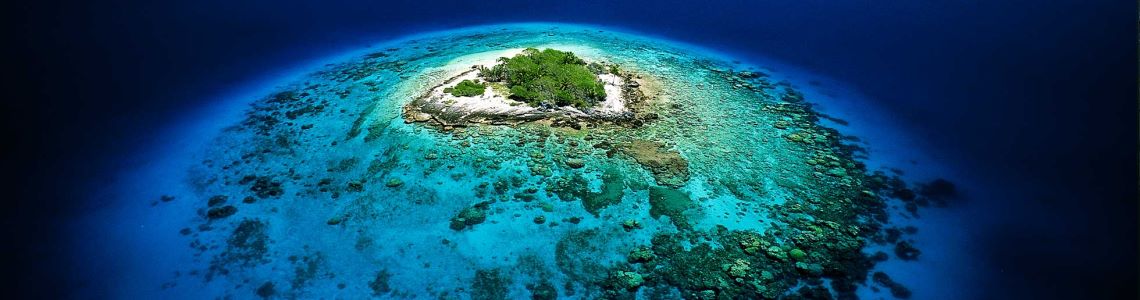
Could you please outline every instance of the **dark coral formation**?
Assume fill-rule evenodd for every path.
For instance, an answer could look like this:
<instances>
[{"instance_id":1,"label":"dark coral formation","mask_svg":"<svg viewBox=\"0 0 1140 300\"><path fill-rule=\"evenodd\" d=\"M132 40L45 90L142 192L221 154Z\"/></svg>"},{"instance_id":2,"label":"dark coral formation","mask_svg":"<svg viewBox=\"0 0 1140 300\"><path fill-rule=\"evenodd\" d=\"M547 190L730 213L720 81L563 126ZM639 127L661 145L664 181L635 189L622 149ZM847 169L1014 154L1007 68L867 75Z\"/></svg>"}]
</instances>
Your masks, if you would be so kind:
<instances>
[{"instance_id":1,"label":"dark coral formation","mask_svg":"<svg viewBox=\"0 0 1140 300\"><path fill-rule=\"evenodd\" d=\"M233 206L223 206L225 207L212 208L207 211L207 218L210 220L215 220L229 217L237 213L237 208Z\"/></svg>"},{"instance_id":2,"label":"dark coral formation","mask_svg":"<svg viewBox=\"0 0 1140 300\"><path fill-rule=\"evenodd\" d=\"M228 197L224 195L217 195L208 199L207 206L212 207L220 205L225 203L228 199Z\"/></svg>"},{"instance_id":3,"label":"dark coral formation","mask_svg":"<svg viewBox=\"0 0 1140 300\"><path fill-rule=\"evenodd\" d=\"M955 185L951 182L945 179L939 178L925 184L921 184L918 194L927 199L933 202L938 206L943 207L948 205L948 201L958 198L959 194Z\"/></svg>"},{"instance_id":4,"label":"dark coral formation","mask_svg":"<svg viewBox=\"0 0 1140 300\"><path fill-rule=\"evenodd\" d=\"M621 148L623 153L627 154L640 164L646 168L652 173L658 184L673 187L679 187L684 185L688 181L689 177L688 162L677 151L667 149L663 143L645 140L634 140L626 146Z\"/></svg>"},{"instance_id":5,"label":"dark coral formation","mask_svg":"<svg viewBox=\"0 0 1140 300\"><path fill-rule=\"evenodd\" d=\"M391 274L386 270L379 270L376 274L373 280L368 283L368 285L373 292L373 295L380 296L388 293L392 291L389 281Z\"/></svg>"},{"instance_id":6,"label":"dark coral formation","mask_svg":"<svg viewBox=\"0 0 1140 300\"><path fill-rule=\"evenodd\" d=\"M907 241L901 241L896 244L894 249L895 253L900 259L907 260L916 260L922 252Z\"/></svg>"},{"instance_id":7,"label":"dark coral formation","mask_svg":"<svg viewBox=\"0 0 1140 300\"><path fill-rule=\"evenodd\" d=\"M558 196L558 198L564 201L580 201L586 211L596 216L604 208L621 202L624 195L625 183L622 175L617 170L611 169L606 169L601 177L602 181L601 190L597 192L591 191L588 186L588 182L580 173L572 173L556 180L552 184L547 186L548 191Z\"/></svg>"},{"instance_id":8,"label":"dark coral formation","mask_svg":"<svg viewBox=\"0 0 1140 300\"><path fill-rule=\"evenodd\" d=\"M791 246L795 243L783 242L773 234L763 234L747 231L724 231L718 234L692 233L696 238L709 239L724 247L714 248L711 243L700 243L686 250L679 241L689 240L682 235L658 235L653 240L652 253L660 259L642 261L640 270L664 281L663 283L680 289L682 297L696 299L744 298L755 299L773 299L779 297L801 280L812 282L811 278L831 277L842 274L850 268L851 261L839 260L844 255L834 256L840 252L856 250L860 247L857 237L842 231L829 238L831 244Z\"/></svg>"},{"instance_id":9,"label":"dark coral formation","mask_svg":"<svg viewBox=\"0 0 1140 300\"><path fill-rule=\"evenodd\" d=\"M482 223L486 220L486 212L490 203L488 202L481 202L471 207L463 209L454 217L450 221L450 228L454 230L459 231L473 226Z\"/></svg>"},{"instance_id":10,"label":"dark coral formation","mask_svg":"<svg viewBox=\"0 0 1140 300\"><path fill-rule=\"evenodd\" d=\"M292 282L292 289L298 290L308 285L314 280L320 278L332 277L332 273L323 272L325 260L324 256L320 252L312 255L298 256L294 255L289 257L289 261L293 263L294 267L294 276Z\"/></svg>"},{"instance_id":11,"label":"dark coral formation","mask_svg":"<svg viewBox=\"0 0 1140 300\"><path fill-rule=\"evenodd\" d=\"M880 286L887 287L892 295L897 298L904 299L910 298L912 294L910 290L904 286L894 281L886 274L882 272L875 272L872 276L873 281Z\"/></svg>"},{"instance_id":12,"label":"dark coral formation","mask_svg":"<svg viewBox=\"0 0 1140 300\"><path fill-rule=\"evenodd\" d=\"M649 190L649 202L651 206L649 212L652 217L657 218L661 216L668 216L673 223L679 228L690 228L687 219L682 213L692 206L692 201L685 192L663 187L651 187Z\"/></svg>"},{"instance_id":13,"label":"dark coral formation","mask_svg":"<svg viewBox=\"0 0 1140 300\"><path fill-rule=\"evenodd\" d=\"M268 299L276 295L275 285L272 281L267 281L256 289L256 294L260 297L264 299Z\"/></svg>"},{"instance_id":14,"label":"dark coral formation","mask_svg":"<svg viewBox=\"0 0 1140 300\"><path fill-rule=\"evenodd\" d=\"M511 282L510 278L499 270L477 270L472 284L471 299L485 299L490 300L507 299L508 289Z\"/></svg>"},{"instance_id":15,"label":"dark coral formation","mask_svg":"<svg viewBox=\"0 0 1140 300\"><path fill-rule=\"evenodd\" d=\"M553 300L558 298L558 293L553 284L548 281L544 280L536 284L529 284L525 287L531 292L531 300Z\"/></svg>"},{"instance_id":16,"label":"dark coral formation","mask_svg":"<svg viewBox=\"0 0 1140 300\"><path fill-rule=\"evenodd\" d=\"M269 225L259 220L247 219L240 222L227 240L224 250L213 259L207 278L211 278L214 274L228 274L233 267L243 268L251 267L268 262L269 247L270 241L267 231Z\"/></svg>"},{"instance_id":17,"label":"dark coral formation","mask_svg":"<svg viewBox=\"0 0 1140 300\"><path fill-rule=\"evenodd\" d=\"M281 181L275 181L271 178L262 176L249 175L242 178L239 184L248 184L252 183L250 190L256 194L259 198L280 197L284 192Z\"/></svg>"},{"instance_id":18,"label":"dark coral formation","mask_svg":"<svg viewBox=\"0 0 1140 300\"><path fill-rule=\"evenodd\" d=\"M797 196L781 205L774 205L772 217L779 225L760 232L721 229L709 232L684 231L673 234L660 234L653 239L652 259L645 259L646 253L636 252L630 259L634 266L612 266L606 292L609 297L625 298L640 286L665 286L677 288L684 299L773 299L786 296L793 287L806 283L793 296L831 298L833 290L841 298L852 298L858 284L866 281L870 270L879 257L869 257L861 253L866 240L886 234L891 239L899 239L902 230L880 231L887 222L887 198L879 196L890 192L907 197L905 184L886 184L900 181L879 172L868 172L857 158L864 149L843 143L843 138L836 130L821 126L810 105L802 101L803 95L785 86L784 102L763 105L763 110L787 117L773 126L786 132L785 140L816 154L805 163L816 173L813 189L793 189ZM663 187L651 187L650 192L650 212L655 217L666 214L681 228L689 197L682 192ZM654 172L655 177L669 173L661 170L664 162L646 159L638 161ZM908 242L899 242L904 250L900 257L913 258L919 253ZM631 278L653 278L637 285L613 284ZM900 284L891 289L900 297L908 293ZM822 279L830 279L830 287L824 287ZM648 149L660 149L661 145L653 145ZM736 195L748 195L738 189ZM694 243L690 248L680 245Z\"/></svg>"}]
</instances>

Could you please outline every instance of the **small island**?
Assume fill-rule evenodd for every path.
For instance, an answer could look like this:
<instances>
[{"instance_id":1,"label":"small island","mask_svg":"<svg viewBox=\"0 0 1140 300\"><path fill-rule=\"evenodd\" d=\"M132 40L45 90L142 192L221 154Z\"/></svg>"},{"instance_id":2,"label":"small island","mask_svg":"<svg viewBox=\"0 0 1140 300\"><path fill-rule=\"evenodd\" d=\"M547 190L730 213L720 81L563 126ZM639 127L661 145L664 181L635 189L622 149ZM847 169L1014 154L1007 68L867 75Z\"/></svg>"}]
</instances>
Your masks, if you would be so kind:
<instances>
[{"instance_id":1,"label":"small island","mask_svg":"<svg viewBox=\"0 0 1140 300\"><path fill-rule=\"evenodd\" d=\"M505 125L547 120L551 125L580 129L583 124L605 123L636 127L657 116L650 113L638 114L648 99L641 90L640 77L624 70L615 64L600 62L588 62L571 52L549 49L526 48L514 51L515 55L508 57L498 57L491 62L483 62L461 68L462 72L451 76L405 106L404 117L407 122L421 122L437 125L446 130L477 124Z\"/></svg>"}]
</instances>

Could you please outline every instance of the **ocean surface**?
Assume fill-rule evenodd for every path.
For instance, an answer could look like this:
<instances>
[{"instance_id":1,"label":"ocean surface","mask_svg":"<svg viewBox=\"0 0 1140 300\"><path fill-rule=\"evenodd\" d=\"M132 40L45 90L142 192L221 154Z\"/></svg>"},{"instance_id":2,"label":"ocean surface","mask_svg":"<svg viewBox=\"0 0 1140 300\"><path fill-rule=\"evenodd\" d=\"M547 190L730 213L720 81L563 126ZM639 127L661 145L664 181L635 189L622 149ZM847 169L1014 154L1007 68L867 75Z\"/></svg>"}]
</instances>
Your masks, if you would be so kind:
<instances>
[{"instance_id":1,"label":"ocean surface","mask_svg":"<svg viewBox=\"0 0 1140 300\"><path fill-rule=\"evenodd\" d=\"M503 3L503 8L472 7L463 17L442 17L439 12L462 3L315 4L287 3L258 15L266 3L149 5L119 2L121 23L104 23L86 3L50 13L74 24L99 24L73 33L21 37L40 65L26 68L44 107L11 106L8 112L29 111L10 123L53 118L34 139L21 136L9 166L26 174L9 220L9 258L25 272L17 293L52 298L107 299L373 299L657 299L844 298L889 299L1129 298L1136 293L1136 132L1134 3L1059 4L973 3L888 4L806 2L799 4L584 3L568 4ZM469 65L527 47L570 51L586 61L616 64L644 96L635 122L585 122L579 129L545 122L445 127L410 119L404 106ZM98 39L120 31L132 38ZM46 78L63 73L89 80ZM53 37L61 46L39 48Z\"/></svg>"}]
</instances>

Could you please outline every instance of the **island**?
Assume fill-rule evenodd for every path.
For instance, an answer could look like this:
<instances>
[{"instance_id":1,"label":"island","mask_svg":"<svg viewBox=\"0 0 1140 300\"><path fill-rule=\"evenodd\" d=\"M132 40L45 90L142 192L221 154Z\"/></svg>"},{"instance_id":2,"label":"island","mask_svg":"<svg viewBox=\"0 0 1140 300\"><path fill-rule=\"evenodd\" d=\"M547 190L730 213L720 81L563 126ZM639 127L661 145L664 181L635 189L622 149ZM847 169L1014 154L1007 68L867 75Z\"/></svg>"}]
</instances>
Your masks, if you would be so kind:
<instances>
[{"instance_id":1,"label":"island","mask_svg":"<svg viewBox=\"0 0 1140 300\"><path fill-rule=\"evenodd\" d=\"M657 118L656 114L641 112L649 99L641 89L643 77L625 70L616 64L598 61L589 62L568 51L549 49L526 48L516 50L513 56L501 56L490 62L482 62L461 68L461 72L447 77L404 107L404 118L407 123L426 123L446 130L478 124L507 125L529 122L547 122L553 126L577 129L602 123L631 127L638 127L649 121Z\"/></svg>"},{"instance_id":2,"label":"island","mask_svg":"<svg viewBox=\"0 0 1140 300\"><path fill-rule=\"evenodd\" d=\"M180 265L163 294L196 295L199 284L184 284L186 279L213 281L220 287L193 298L254 295L266 298L315 298L335 287L346 298L407 298L442 297L481 299L636 299L854 299L865 294L873 298L922 298L894 279L896 266L928 258L910 221L928 207L955 205L959 191L947 180L916 184L903 178L904 170L867 162L869 144L843 130L847 122L816 110L817 99L834 89L809 83L801 90L792 75L664 41L589 27L534 25L497 25L394 41L296 79L251 104L240 121L233 120L200 152L186 152L186 169L161 178L172 191L154 195L153 205L176 219L165 232L188 240L197 263ZM160 267L143 275L170 271Z\"/></svg>"}]
</instances>

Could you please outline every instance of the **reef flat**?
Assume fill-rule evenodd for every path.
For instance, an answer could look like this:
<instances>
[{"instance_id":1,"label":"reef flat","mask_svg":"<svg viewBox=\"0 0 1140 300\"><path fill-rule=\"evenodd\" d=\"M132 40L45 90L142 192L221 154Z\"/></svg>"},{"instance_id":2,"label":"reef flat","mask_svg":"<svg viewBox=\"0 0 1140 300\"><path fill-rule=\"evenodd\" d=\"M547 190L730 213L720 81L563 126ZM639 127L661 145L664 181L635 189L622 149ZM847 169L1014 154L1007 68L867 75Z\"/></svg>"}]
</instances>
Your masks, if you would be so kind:
<instances>
[{"instance_id":1,"label":"reef flat","mask_svg":"<svg viewBox=\"0 0 1140 300\"><path fill-rule=\"evenodd\" d=\"M783 299L854 298L859 288L882 289L895 297L908 298L910 291L873 266L886 259L916 260L922 253L904 238L916 230L891 226L887 205L902 205L915 214L919 207L941 202L955 190L950 182L934 182L915 189L887 170L869 170L862 159L868 154L853 138L821 123L822 117L795 84L771 70L744 65L661 41L588 27L513 25L477 28L416 37L328 66L254 103L243 121L220 134L197 166L188 171L199 199L196 224L179 231L196 251L201 268L182 271L212 282L228 282L225 297L316 298L334 294L350 298L513 299L597 298L616 299ZM544 103L483 74L501 57L514 57L528 48L557 50L608 68L594 70L598 93L592 101L574 103L581 97L549 98L568 103ZM867 252L874 245L894 245L895 254Z\"/></svg>"}]
</instances>

